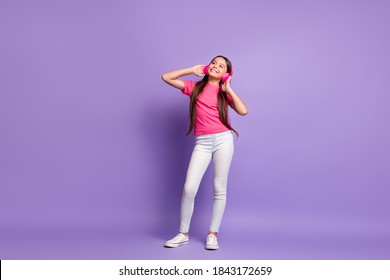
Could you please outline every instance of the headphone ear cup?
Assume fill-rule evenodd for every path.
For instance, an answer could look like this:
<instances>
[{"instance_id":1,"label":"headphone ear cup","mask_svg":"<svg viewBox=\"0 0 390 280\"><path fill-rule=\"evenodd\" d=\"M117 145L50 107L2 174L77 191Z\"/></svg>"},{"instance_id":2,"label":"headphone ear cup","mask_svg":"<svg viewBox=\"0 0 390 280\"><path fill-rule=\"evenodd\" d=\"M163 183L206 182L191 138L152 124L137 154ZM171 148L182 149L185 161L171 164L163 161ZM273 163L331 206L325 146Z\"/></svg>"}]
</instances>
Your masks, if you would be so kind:
<instances>
[{"instance_id":1,"label":"headphone ear cup","mask_svg":"<svg viewBox=\"0 0 390 280\"><path fill-rule=\"evenodd\" d=\"M210 74L208 72L209 68L209 64L205 66L203 70L204 74L206 75Z\"/></svg>"},{"instance_id":2,"label":"headphone ear cup","mask_svg":"<svg viewBox=\"0 0 390 280\"><path fill-rule=\"evenodd\" d=\"M223 78L222 76L222 81L223 83L227 81L225 80L228 80L231 76L232 78L233 73L233 69L230 69L232 70L228 73L224 74Z\"/></svg>"},{"instance_id":3,"label":"headphone ear cup","mask_svg":"<svg viewBox=\"0 0 390 280\"><path fill-rule=\"evenodd\" d=\"M222 80L223 83L227 81L229 78L230 76L231 78L231 74L229 73L227 73L223 75Z\"/></svg>"}]
</instances>

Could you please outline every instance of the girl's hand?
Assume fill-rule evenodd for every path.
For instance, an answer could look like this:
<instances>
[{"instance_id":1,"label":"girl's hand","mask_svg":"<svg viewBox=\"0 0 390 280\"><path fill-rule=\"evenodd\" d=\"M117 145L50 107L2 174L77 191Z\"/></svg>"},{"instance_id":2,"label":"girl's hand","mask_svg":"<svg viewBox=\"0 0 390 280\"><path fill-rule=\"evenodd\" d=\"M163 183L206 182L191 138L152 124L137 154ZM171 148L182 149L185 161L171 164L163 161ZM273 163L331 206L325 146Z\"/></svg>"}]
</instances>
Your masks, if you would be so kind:
<instances>
[{"instance_id":1,"label":"girl's hand","mask_svg":"<svg viewBox=\"0 0 390 280\"><path fill-rule=\"evenodd\" d=\"M222 85L221 88L222 86L222 91L224 92L228 92L230 88L230 82L232 78L233 77L229 77Z\"/></svg>"},{"instance_id":2,"label":"girl's hand","mask_svg":"<svg viewBox=\"0 0 390 280\"><path fill-rule=\"evenodd\" d=\"M205 76L204 71L204 69L205 65L197 65L193 66L193 74L195 74L197 76L201 77Z\"/></svg>"}]
</instances>

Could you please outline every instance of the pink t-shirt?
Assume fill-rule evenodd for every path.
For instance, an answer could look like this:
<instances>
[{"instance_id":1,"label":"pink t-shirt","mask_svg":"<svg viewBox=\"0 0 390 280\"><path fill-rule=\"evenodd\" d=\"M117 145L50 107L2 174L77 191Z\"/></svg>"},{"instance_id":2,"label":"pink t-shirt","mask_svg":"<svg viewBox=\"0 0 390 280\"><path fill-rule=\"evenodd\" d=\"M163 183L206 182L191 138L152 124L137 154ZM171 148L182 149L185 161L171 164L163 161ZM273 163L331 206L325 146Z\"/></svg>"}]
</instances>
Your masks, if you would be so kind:
<instances>
[{"instance_id":1,"label":"pink t-shirt","mask_svg":"<svg viewBox=\"0 0 390 280\"><path fill-rule=\"evenodd\" d=\"M194 135L197 136L199 135L217 133L227 131L229 130L221 121L219 117L217 97L219 93L219 86L207 83L202 93L199 95L196 106L196 118L194 126ZM183 94L190 96L192 95L192 91L196 83L197 82L191 81L183 80L185 87L182 91ZM229 104L232 102L232 98L227 94Z\"/></svg>"}]
</instances>

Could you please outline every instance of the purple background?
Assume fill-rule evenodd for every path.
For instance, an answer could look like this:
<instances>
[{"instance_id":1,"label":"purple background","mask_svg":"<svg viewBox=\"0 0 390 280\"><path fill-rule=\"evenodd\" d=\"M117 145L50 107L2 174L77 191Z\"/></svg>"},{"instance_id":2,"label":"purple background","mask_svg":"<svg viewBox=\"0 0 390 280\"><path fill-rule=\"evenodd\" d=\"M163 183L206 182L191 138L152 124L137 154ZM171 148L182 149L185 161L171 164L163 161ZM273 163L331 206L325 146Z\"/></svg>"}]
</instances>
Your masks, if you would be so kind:
<instances>
[{"instance_id":1,"label":"purple background","mask_svg":"<svg viewBox=\"0 0 390 280\"><path fill-rule=\"evenodd\" d=\"M389 1L230 1L68 1L8 1L0 1L0 259L390 259L390 173L389 76L390 72ZM235 71L232 86L248 105L249 114L243 118L231 111L231 123L240 133L229 179L228 203L220 233L221 250L212 253L203 249L212 208L212 167L207 171L197 197L189 245L176 249L162 248L164 241L175 235L179 225L179 204L187 166L193 143L193 136L185 136L188 123L188 98L162 82L160 75L169 70L207 63L217 54L224 54L232 60Z\"/></svg>"}]
</instances>

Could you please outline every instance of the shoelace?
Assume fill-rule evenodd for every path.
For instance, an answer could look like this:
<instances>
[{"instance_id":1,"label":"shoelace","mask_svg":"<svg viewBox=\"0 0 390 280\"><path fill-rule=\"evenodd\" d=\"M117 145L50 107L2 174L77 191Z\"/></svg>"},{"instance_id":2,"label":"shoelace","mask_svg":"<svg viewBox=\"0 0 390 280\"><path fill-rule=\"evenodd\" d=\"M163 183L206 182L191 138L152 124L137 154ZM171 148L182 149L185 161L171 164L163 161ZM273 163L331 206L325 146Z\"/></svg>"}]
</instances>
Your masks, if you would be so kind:
<instances>
[{"instance_id":1,"label":"shoelace","mask_svg":"<svg viewBox=\"0 0 390 280\"><path fill-rule=\"evenodd\" d=\"M183 237L186 237L184 234L180 233L176 235L178 236L175 237L175 239L179 239Z\"/></svg>"},{"instance_id":2,"label":"shoelace","mask_svg":"<svg viewBox=\"0 0 390 280\"><path fill-rule=\"evenodd\" d=\"M216 236L210 234L210 236L209 234L207 238L208 242L211 241L216 242L217 238Z\"/></svg>"}]
</instances>

